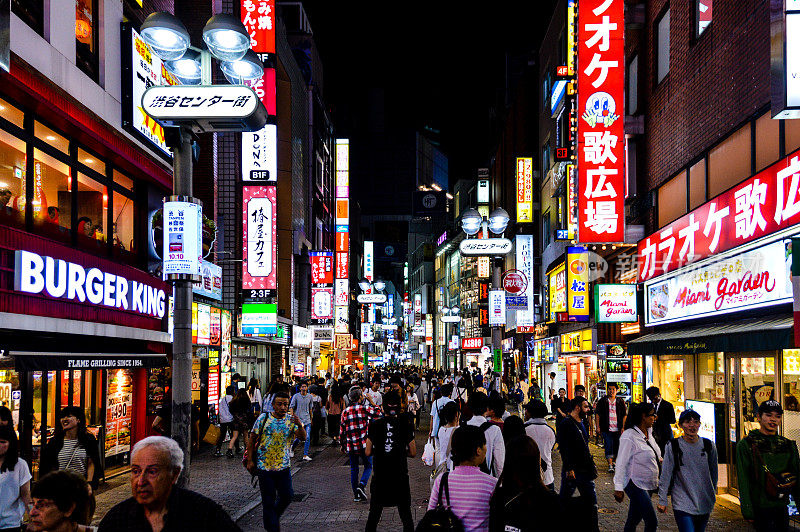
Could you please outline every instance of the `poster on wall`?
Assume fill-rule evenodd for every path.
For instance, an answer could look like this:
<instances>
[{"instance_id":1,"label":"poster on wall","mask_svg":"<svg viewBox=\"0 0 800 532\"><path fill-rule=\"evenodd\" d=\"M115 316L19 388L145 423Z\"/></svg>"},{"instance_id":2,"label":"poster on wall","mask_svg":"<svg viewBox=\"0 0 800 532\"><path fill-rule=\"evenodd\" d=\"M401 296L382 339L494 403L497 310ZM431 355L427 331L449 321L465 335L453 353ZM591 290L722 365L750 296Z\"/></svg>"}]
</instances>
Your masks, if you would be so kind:
<instances>
[{"instance_id":1,"label":"poster on wall","mask_svg":"<svg viewBox=\"0 0 800 532\"><path fill-rule=\"evenodd\" d=\"M202 207L197 203L174 201L166 201L163 206L164 227L162 256L163 260L163 279L168 279L170 275L188 275L201 277L202 249Z\"/></svg>"},{"instance_id":2,"label":"poster on wall","mask_svg":"<svg viewBox=\"0 0 800 532\"><path fill-rule=\"evenodd\" d=\"M273 293L277 286L277 275L276 200L276 186L243 186L243 235L244 233L242 287L245 291L246 296L258 297L262 295L259 291L269 291Z\"/></svg>"},{"instance_id":3,"label":"poster on wall","mask_svg":"<svg viewBox=\"0 0 800 532\"><path fill-rule=\"evenodd\" d=\"M221 372L229 372L231 369L231 342L232 330L231 313L226 310L222 310L221 329L221 337L220 362Z\"/></svg>"},{"instance_id":4,"label":"poster on wall","mask_svg":"<svg viewBox=\"0 0 800 532\"><path fill-rule=\"evenodd\" d=\"M326 320L333 318L333 288L312 288L311 291L312 306L311 311L311 319Z\"/></svg>"},{"instance_id":5,"label":"poster on wall","mask_svg":"<svg viewBox=\"0 0 800 532\"><path fill-rule=\"evenodd\" d=\"M132 390L133 374L131 370L118 369L107 371L107 398L105 446L105 456L108 457L129 452L131 447L131 420L133 404Z\"/></svg>"},{"instance_id":6,"label":"poster on wall","mask_svg":"<svg viewBox=\"0 0 800 532\"><path fill-rule=\"evenodd\" d=\"M197 339L196 343L199 345L210 345L211 329L211 307L204 304L197 304Z\"/></svg>"},{"instance_id":7,"label":"poster on wall","mask_svg":"<svg viewBox=\"0 0 800 532\"><path fill-rule=\"evenodd\" d=\"M334 272L333 263L334 255L332 251L309 251L311 267L311 280L312 284L322 284L329 285L334 283Z\"/></svg>"}]
</instances>

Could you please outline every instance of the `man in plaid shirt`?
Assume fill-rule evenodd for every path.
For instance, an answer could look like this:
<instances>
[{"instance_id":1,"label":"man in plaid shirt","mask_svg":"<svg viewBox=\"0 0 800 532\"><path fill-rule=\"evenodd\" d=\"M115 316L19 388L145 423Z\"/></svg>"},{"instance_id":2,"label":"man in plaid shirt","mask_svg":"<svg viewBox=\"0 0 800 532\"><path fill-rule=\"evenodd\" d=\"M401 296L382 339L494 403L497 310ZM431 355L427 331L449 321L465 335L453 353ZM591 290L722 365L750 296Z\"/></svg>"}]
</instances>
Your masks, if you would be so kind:
<instances>
[{"instance_id":1,"label":"man in plaid shirt","mask_svg":"<svg viewBox=\"0 0 800 532\"><path fill-rule=\"evenodd\" d=\"M350 458L351 482L355 502L367 502L365 487L372 470L372 458L365 455L366 440L370 421L380 417L380 411L371 397L365 396L369 404L363 404L364 395L360 387L354 386L349 391L348 395L351 405L344 410L341 416L340 429L342 448L342 452L348 454ZM359 467L359 459L363 462L364 468L360 482L358 481Z\"/></svg>"}]
</instances>

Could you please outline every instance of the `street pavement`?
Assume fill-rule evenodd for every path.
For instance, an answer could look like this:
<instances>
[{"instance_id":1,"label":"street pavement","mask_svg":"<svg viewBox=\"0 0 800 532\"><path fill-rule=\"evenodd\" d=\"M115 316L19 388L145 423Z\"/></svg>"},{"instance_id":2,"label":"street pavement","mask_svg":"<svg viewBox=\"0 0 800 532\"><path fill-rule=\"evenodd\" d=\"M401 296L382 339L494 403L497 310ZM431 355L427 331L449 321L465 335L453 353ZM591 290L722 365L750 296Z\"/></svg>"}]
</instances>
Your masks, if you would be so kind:
<instances>
[{"instance_id":1,"label":"street pavement","mask_svg":"<svg viewBox=\"0 0 800 532\"><path fill-rule=\"evenodd\" d=\"M282 517L281 523L283 532L343 532L363 530L367 519L368 503L353 503L347 459L336 446L331 446L329 438L322 436L320 446L312 447L312 462L299 461L301 453L296 453L292 469L294 500ZM250 485L250 476L241 465L241 458L213 457L210 448L193 458L190 488L220 503L245 532L263 530L260 496L257 486ZM627 513L628 501L619 504L614 501L612 477L606 471L601 448L591 444L600 475L596 482L600 512L600 531L622 531ZM423 423L423 431L417 433L418 457L408 461L412 503L412 515L417 523L424 514L429 494L429 469L420 459L427 433L427 423ZM98 492L95 525L113 505L130 496L129 475L123 475L109 481ZM737 506L727 502L725 506L717 505L709 523L708 531L739 531L751 529L741 517ZM396 508L386 508L378 529L382 531L403 530ZM659 531L677 531L671 509L665 514L659 514ZM553 454L553 464L557 479L560 474L560 458L556 450Z\"/></svg>"}]
</instances>

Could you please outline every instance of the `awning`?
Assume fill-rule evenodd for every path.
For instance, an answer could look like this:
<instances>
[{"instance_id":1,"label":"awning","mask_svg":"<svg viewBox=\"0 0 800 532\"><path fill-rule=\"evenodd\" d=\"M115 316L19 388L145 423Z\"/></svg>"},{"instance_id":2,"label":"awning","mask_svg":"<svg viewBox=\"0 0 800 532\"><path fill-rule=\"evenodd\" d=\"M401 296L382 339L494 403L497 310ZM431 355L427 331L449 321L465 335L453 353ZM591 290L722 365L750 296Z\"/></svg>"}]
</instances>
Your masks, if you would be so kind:
<instances>
[{"instance_id":1,"label":"awning","mask_svg":"<svg viewBox=\"0 0 800 532\"><path fill-rule=\"evenodd\" d=\"M779 350L792 347L792 336L793 318L789 316L780 316L740 320L726 323L698 326L649 334L627 342L629 355L637 355L686 354L739 351L743 352Z\"/></svg>"},{"instance_id":2,"label":"awning","mask_svg":"<svg viewBox=\"0 0 800 532\"><path fill-rule=\"evenodd\" d=\"M90 370L99 369L131 369L165 367L168 363L166 355L162 353L110 354L82 353L31 352L23 351L11 351L10 355L14 357L16 371L40 371L75 370L86 369Z\"/></svg>"}]
</instances>

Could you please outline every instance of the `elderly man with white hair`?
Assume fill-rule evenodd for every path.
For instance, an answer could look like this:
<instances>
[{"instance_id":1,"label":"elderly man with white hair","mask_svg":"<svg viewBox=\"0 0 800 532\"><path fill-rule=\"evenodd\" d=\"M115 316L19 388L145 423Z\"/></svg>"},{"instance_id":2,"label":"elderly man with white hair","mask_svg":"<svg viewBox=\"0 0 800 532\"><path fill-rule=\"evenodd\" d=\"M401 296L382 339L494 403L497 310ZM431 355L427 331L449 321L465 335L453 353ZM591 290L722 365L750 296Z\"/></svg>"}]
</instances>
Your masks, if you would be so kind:
<instances>
[{"instance_id":1,"label":"elderly man with white hair","mask_svg":"<svg viewBox=\"0 0 800 532\"><path fill-rule=\"evenodd\" d=\"M114 506L105 516L99 526L99 532L134 532L147 531L160 532L183 531L241 531L217 502L206 497L175 485L181 473L183 465L183 452L174 440L161 436L150 436L136 443L133 447L131 461L131 483L132 497Z\"/></svg>"}]
</instances>

